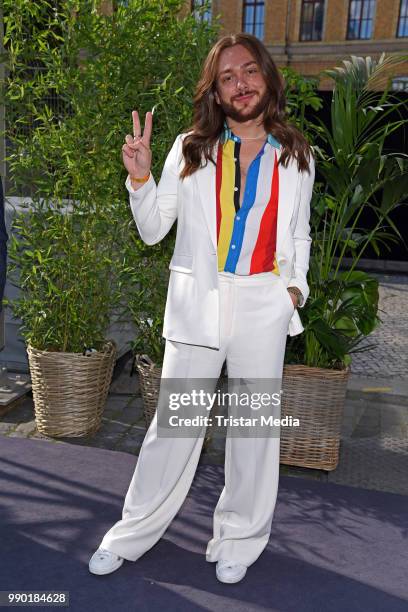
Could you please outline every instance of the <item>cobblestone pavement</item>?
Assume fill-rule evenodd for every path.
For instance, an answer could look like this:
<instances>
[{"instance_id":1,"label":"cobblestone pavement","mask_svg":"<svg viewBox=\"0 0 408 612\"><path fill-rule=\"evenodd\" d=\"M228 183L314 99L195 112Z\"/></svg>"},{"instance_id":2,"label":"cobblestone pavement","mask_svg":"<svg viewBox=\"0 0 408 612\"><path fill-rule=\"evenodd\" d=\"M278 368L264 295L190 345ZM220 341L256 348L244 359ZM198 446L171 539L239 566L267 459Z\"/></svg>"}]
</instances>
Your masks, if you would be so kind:
<instances>
[{"instance_id":1,"label":"cobblestone pavement","mask_svg":"<svg viewBox=\"0 0 408 612\"><path fill-rule=\"evenodd\" d=\"M377 274L371 274L379 279L380 284L379 289L380 298L379 303L379 316L383 322L360 346L366 346L375 342L375 347L365 352L354 355L351 369L352 373L369 377L396 378L408 379L408 276Z\"/></svg>"},{"instance_id":2,"label":"cobblestone pavement","mask_svg":"<svg viewBox=\"0 0 408 612\"><path fill-rule=\"evenodd\" d=\"M383 322L373 335L378 343L378 347L354 357L343 418L339 463L336 469L330 472L280 464L280 470L282 474L408 495L408 310L408 277L380 275L380 302ZM101 427L95 435L86 437L52 438L40 434L36 427L33 401L30 395L23 397L7 413L0 417L0 436L23 437L42 440L46 443L75 444L111 449L138 455L146 433L146 428L137 375L130 376L130 358L117 365L105 408ZM224 465L224 438L217 435L203 451L199 462Z\"/></svg>"}]
</instances>

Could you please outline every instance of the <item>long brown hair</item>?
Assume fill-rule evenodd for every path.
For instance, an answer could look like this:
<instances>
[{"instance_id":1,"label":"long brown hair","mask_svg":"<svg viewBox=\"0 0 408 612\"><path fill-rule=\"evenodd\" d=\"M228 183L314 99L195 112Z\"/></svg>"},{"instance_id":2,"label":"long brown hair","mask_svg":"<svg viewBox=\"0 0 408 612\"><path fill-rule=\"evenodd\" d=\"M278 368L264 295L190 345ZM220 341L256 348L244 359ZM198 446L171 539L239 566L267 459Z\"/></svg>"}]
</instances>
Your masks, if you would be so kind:
<instances>
[{"instance_id":1,"label":"long brown hair","mask_svg":"<svg viewBox=\"0 0 408 612\"><path fill-rule=\"evenodd\" d=\"M213 147L219 138L222 131L225 118L224 110L216 103L215 96L217 72L220 54L225 49L238 44L243 45L252 55L258 64L265 80L270 98L263 115L263 125L266 133L270 133L279 141L282 146L279 162L286 167L291 157L297 159L299 171L309 170L308 157L314 154L309 144L301 132L294 126L286 122L285 114L286 100L284 92L284 81L276 65L267 49L259 39L249 33L239 33L224 36L217 41L210 51L204 63L201 75L196 87L193 102L193 123L184 133L189 133L184 137L182 150L185 162L179 177L184 178L192 174L201 167L203 157L215 164L212 154Z\"/></svg>"}]
</instances>

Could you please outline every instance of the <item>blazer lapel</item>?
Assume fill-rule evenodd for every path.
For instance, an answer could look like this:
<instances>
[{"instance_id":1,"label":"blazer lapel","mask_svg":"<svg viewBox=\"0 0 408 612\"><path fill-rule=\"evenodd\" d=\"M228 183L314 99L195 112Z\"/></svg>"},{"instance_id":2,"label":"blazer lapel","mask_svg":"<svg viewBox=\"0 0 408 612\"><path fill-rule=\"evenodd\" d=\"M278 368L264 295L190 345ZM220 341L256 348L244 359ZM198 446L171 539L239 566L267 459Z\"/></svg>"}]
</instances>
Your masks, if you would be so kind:
<instances>
[{"instance_id":1,"label":"blazer lapel","mask_svg":"<svg viewBox=\"0 0 408 612\"><path fill-rule=\"evenodd\" d=\"M277 227L277 253L281 253L281 247L291 219L296 192L298 175L295 163L289 163L288 168L278 165L279 189ZM198 193L198 199L202 207L207 226L215 252L217 250L216 227L216 166L209 160L206 166L196 171L193 175L195 182L195 187ZM213 158L217 158L218 142L214 148ZM281 153L281 147L277 150L278 160Z\"/></svg>"},{"instance_id":2,"label":"blazer lapel","mask_svg":"<svg viewBox=\"0 0 408 612\"><path fill-rule=\"evenodd\" d=\"M194 173L193 176L198 194L198 199L202 207L207 226L213 245L215 251L217 251L216 222L216 166L210 161L208 161L205 167L201 168ZM213 157L215 161L217 159L218 141L214 148Z\"/></svg>"}]
</instances>

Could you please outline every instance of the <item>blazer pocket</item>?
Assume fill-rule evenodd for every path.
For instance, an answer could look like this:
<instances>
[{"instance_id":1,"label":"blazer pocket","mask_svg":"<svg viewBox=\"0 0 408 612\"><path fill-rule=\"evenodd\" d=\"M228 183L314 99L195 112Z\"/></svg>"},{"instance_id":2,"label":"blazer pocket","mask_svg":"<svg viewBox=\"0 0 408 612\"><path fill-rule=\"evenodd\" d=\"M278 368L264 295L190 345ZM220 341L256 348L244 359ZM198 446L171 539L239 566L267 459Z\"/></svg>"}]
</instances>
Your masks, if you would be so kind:
<instances>
[{"instance_id":1,"label":"blazer pocket","mask_svg":"<svg viewBox=\"0 0 408 612\"><path fill-rule=\"evenodd\" d=\"M169 264L169 269L172 270L185 273L192 273L193 265L193 256L189 255L173 254L173 255Z\"/></svg>"}]
</instances>

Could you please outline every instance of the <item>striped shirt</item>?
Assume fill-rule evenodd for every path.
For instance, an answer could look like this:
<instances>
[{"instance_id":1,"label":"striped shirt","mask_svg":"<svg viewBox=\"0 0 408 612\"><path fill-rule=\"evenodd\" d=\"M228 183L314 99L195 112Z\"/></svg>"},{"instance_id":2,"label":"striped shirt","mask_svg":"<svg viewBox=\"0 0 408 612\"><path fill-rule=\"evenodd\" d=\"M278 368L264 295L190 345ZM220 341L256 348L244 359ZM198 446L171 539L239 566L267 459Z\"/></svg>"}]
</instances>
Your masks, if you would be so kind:
<instances>
[{"instance_id":1,"label":"striped shirt","mask_svg":"<svg viewBox=\"0 0 408 612\"><path fill-rule=\"evenodd\" d=\"M241 139L232 132L225 122L218 149L216 169L216 205L218 270L231 272L240 275L249 275L269 271L279 274L275 255L276 247L279 177L277 163L277 150L280 144L270 133L258 154L248 167L244 196L240 208L240 192L241 176L239 160L240 156Z\"/></svg>"}]
</instances>

